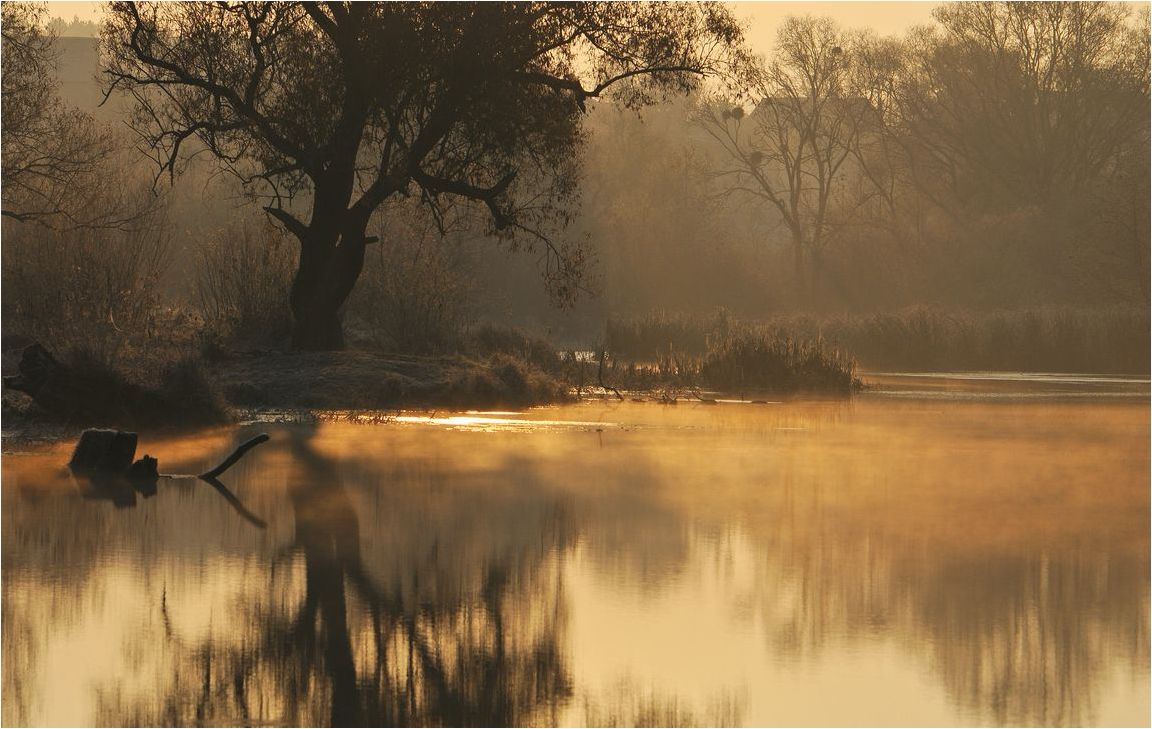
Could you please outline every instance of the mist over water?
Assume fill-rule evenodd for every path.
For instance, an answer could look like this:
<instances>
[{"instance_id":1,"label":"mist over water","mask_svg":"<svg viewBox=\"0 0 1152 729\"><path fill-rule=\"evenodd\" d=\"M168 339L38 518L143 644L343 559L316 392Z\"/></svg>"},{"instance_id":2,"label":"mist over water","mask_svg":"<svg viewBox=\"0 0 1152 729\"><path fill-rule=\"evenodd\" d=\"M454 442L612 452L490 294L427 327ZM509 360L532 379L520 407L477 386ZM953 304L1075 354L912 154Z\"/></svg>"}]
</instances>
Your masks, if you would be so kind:
<instances>
[{"instance_id":1,"label":"mist over water","mask_svg":"<svg viewBox=\"0 0 1152 729\"><path fill-rule=\"evenodd\" d=\"M234 724L733 725L1146 725L1149 654L1149 414L1146 382L1123 382L1116 397L1075 397L1084 385L1063 384L1065 398L1018 385L959 383L967 397L943 400L919 378L904 377L850 401L661 406L609 402L363 425L340 420L310 425L255 424L183 438L145 437L142 445L172 471L195 473L258 428L273 438L226 475L227 486L270 526L256 530L204 483L162 482L157 495L128 508L82 498L75 483L59 471L68 453L64 446L6 456L3 463L4 719L5 724Z\"/></svg>"}]
</instances>

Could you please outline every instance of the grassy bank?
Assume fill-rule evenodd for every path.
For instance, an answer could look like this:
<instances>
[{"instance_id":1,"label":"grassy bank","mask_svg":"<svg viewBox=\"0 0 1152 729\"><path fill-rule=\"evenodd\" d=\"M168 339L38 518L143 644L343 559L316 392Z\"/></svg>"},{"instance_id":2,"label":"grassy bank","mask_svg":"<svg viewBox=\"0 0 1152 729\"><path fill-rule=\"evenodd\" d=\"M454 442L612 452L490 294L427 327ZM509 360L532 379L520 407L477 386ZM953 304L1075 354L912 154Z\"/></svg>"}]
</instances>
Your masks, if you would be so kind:
<instances>
[{"instance_id":1,"label":"grassy bank","mask_svg":"<svg viewBox=\"0 0 1152 729\"><path fill-rule=\"evenodd\" d=\"M77 349L57 357L60 369L31 390L36 397L5 390L5 416L8 422L64 423L80 427L160 428L197 426L230 421L239 409L368 410L523 407L566 401L588 395L648 396L665 402L687 398L705 398L704 390L736 394L813 392L823 394L846 394L858 387L854 361L820 339L804 340L742 330L711 340L707 351L696 357L669 350L646 362L627 362L618 357L593 358L557 352L549 343L513 330L485 326L468 331L457 353L415 355L356 350L334 352L250 351L205 346L197 350L174 343L146 348L123 347L112 360ZM21 355L13 349L5 354L4 370L13 375Z\"/></svg>"},{"instance_id":2,"label":"grassy bank","mask_svg":"<svg viewBox=\"0 0 1152 729\"><path fill-rule=\"evenodd\" d=\"M738 336L754 335L785 341L822 341L829 351L850 351L862 368L874 370L991 370L1142 374L1149 373L1149 311L1130 307L1079 310L1058 308L984 312L954 312L936 308L919 307L892 313L819 317L803 315L778 317L758 322L738 322L723 313L708 318L655 314L643 318L610 321L606 330L607 350L618 358L644 360L672 351L683 357L703 357L719 344Z\"/></svg>"},{"instance_id":3,"label":"grassy bank","mask_svg":"<svg viewBox=\"0 0 1152 729\"><path fill-rule=\"evenodd\" d=\"M6 386L3 399L6 433L29 424L135 428L190 427L230 421L240 408L357 409L521 407L569 400L571 389L561 359L552 348L514 331L480 330L466 353L421 356L360 351L320 352L205 350L176 346L123 350L112 360L78 348L51 354L53 373L31 388L36 398ZM23 350L12 346L4 355L4 375L17 375Z\"/></svg>"},{"instance_id":4,"label":"grassy bank","mask_svg":"<svg viewBox=\"0 0 1152 729\"><path fill-rule=\"evenodd\" d=\"M759 394L790 394L803 393L845 395L858 389L862 385L856 375L856 363L850 356L821 339L796 339L773 332L743 330L710 339L707 349L700 355L680 353L670 347L646 359L628 359L603 353L600 359L583 362L576 385L578 389L622 390L653 394L664 400L682 397L702 398L701 391L747 396Z\"/></svg>"},{"instance_id":5,"label":"grassy bank","mask_svg":"<svg viewBox=\"0 0 1152 729\"><path fill-rule=\"evenodd\" d=\"M484 357L389 355L352 351L338 352L275 352L232 355L212 365L224 394L231 404L244 407L274 407L316 409L356 409L521 407L563 401L569 398L567 383L524 359L499 353Z\"/></svg>"}]
</instances>

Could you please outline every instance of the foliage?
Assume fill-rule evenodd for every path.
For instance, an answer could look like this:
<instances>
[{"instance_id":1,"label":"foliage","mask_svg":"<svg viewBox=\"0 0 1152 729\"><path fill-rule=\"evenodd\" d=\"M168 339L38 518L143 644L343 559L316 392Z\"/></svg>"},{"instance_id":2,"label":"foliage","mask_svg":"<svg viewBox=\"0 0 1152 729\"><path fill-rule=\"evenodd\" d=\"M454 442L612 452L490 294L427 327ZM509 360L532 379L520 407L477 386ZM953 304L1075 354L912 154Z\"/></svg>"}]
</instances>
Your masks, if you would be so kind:
<instances>
[{"instance_id":1,"label":"foliage","mask_svg":"<svg viewBox=\"0 0 1152 729\"><path fill-rule=\"evenodd\" d=\"M703 100L694 114L696 123L722 153L709 176L722 195L747 197L772 209L790 234L797 284L811 299L816 293L825 248L844 225L859 218L877 199L891 203L891 189L876 163L864 164L867 148L876 146L877 110L869 101L860 68L868 39L852 39L829 18L789 16L779 28L774 55L754 72L752 112L724 97Z\"/></svg>"},{"instance_id":2,"label":"foliage","mask_svg":"<svg viewBox=\"0 0 1152 729\"><path fill-rule=\"evenodd\" d=\"M410 205L385 217L378 231L379 243L372 246L366 254L363 279L349 299L345 320L365 329L369 346L384 351L410 353L442 353L459 348L475 295L460 248L415 214Z\"/></svg>"},{"instance_id":3,"label":"foliage","mask_svg":"<svg viewBox=\"0 0 1152 729\"><path fill-rule=\"evenodd\" d=\"M88 426L147 427L182 425L195 426L227 422L230 418L229 410L219 391L199 360L193 357L182 357L166 362L152 362L153 372L146 373L107 361L98 354L83 348L73 348L64 356L63 363L73 374L75 386L80 395L68 402L70 413L49 413L53 415L69 417Z\"/></svg>"},{"instance_id":4,"label":"foliage","mask_svg":"<svg viewBox=\"0 0 1152 729\"><path fill-rule=\"evenodd\" d=\"M660 310L652 312L642 317L627 319L610 319L606 325L606 348L615 355L628 358L653 359L670 351L674 351L697 356L708 351L712 342L723 340L731 333L734 321L728 311L720 308L713 319L673 314Z\"/></svg>"},{"instance_id":5,"label":"foliage","mask_svg":"<svg viewBox=\"0 0 1152 729\"><path fill-rule=\"evenodd\" d=\"M709 179L718 196L754 202L767 212L769 232L777 225L787 232L792 253L794 300L816 309L838 296L848 304L852 294L840 278L860 279L857 263L877 255L899 255L903 260L889 264L926 277L958 280L970 294L1002 269L1030 301L1056 300L1071 303L1074 287L1105 285L1109 276L1130 282L1132 261L1146 269L1148 195L1140 195L1148 170L1149 37L1147 8L1133 22L1131 8L1120 3L967 2L942 4L933 11L936 23L895 39L844 31L826 17L789 18L780 27L775 49L759 67L751 101L723 96L703 102L695 114L715 154ZM1013 284L995 281L982 304L1012 296ZM930 295L940 285L910 295ZM1147 297L1146 282L1136 287Z\"/></svg>"},{"instance_id":6,"label":"foliage","mask_svg":"<svg viewBox=\"0 0 1152 729\"><path fill-rule=\"evenodd\" d=\"M902 124L922 164L934 166L942 180L952 180L950 192L961 202L996 207L1005 203L1057 204L1080 192L1112 164L1134 132L1147 125L1148 88L1147 29L1127 25L1128 8L1116 3L1045 3L977 2L945 4L933 11L939 27L912 38L898 96Z\"/></svg>"},{"instance_id":7,"label":"foliage","mask_svg":"<svg viewBox=\"0 0 1152 729\"><path fill-rule=\"evenodd\" d=\"M19 332L56 348L83 347L105 362L123 355L127 349L154 346L153 338L158 332L160 278L169 260L169 241L162 218L155 217L129 231L87 228L59 230L6 222L3 260L3 303L6 333Z\"/></svg>"},{"instance_id":8,"label":"foliage","mask_svg":"<svg viewBox=\"0 0 1152 729\"><path fill-rule=\"evenodd\" d=\"M755 322L738 322L727 319L662 315L630 320L611 320L607 330L609 351L616 357L653 361L661 352L676 351L683 360L704 356L735 332L740 337L778 333L780 340L823 340L829 347L849 351L863 365L872 369L928 370L1002 370L1140 374L1149 372L1149 316L1146 310L1127 307L1084 309L1054 308L971 312L919 306L896 312L859 315L782 315Z\"/></svg>"},{"instance_id":9,"label":"foliage","mask_svg":"<svg viewBox=\"0 0 1152 729\"><path fill-rule=\"evenodd\" d=\"M746 332L727 337L710 347L699 367L700 380L711 388L744 393L761 391L776 392L809 391L827 393L849 393L858 387L855 361L821 339L798 340L779 333Z\"/></svg>"},{"instance_id":10,"label":"foliage","mask_svg":"<svg viewBox=\"0 0 1152 729\"><path fill-rule=\"evenodd\" d=\"M553 345L547 341L529 335L517 329L492 325L479 325L468 330L464 339L463 349L470 356L485 358L500 356L517 359L546 373L559 374L563 372L563 361Z\"/></svg>"}]
</instances>

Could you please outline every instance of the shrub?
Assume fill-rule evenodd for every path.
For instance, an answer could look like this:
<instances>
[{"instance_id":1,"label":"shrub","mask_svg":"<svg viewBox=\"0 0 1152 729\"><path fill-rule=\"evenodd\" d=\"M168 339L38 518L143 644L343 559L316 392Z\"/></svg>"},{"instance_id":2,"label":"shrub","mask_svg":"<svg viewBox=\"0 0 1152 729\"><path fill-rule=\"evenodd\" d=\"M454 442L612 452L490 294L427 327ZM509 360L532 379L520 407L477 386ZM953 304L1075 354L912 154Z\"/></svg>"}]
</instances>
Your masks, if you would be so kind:
<instances>
[{"instance_id":1,"label":"shrub","mask_svg":"<svg viewBox=\"0 0 1152 729\"><path fill-rule=\"evenodd\" d=\"M494 355L505 355L522 360L546 372L555 374L563 369L562 359L553 345L546 341L529 335L518 329L487 324L469 329L464 337L462 349L468 354L483 357L490 357Z\"/></svg>"},{"instance_id":2,"label":"shrub","mask_svg":"<svg viewBox=\"0 0 1152 729\"><path fill-rule=\"evenodd\" d=\"M19 332L60 350L80 347L102 362L109 362L121 355L130 344L150 341L156 333L155 318L159 308L159 280L168 259L168 241L158 221L143 221L132 230L89 229L59 230L5 223L3 255L3 303L6 333Z\"/></svg>"},{"instance_id":3,"label":"shrub","mask_svg":"<svg viewBox=\"0 0 1152 729\"><path fill-rule=\"evenodd\" d=\"M35 386L34 402L50 417L87 426L150 427L179 425L192 426L225 422L231 417L219 390L201 367L199 360L185 357L145 370L128 370L122 363L110 364L98 354L83 348L73 348L51 366L41 383Z\"/></svg>"},{"instance_id":4,"label":"shrub","mask_svg":"<svg viewBox=\"0 0 1152 729\"><path fill-rule=\"evenodd\" d=\"M895 312L817 317L810 315L781 316L758 322L733 322L729 317L703 318L654 316L628 321L612 321L608 326L609 351L616 356L652 361L671 351L684 356L702 356L713 343L721 342L733 333L775 333L796 340L823 340L829 348L851 352L858 362L870 369L939 370L1008 370L1101 373L1147 373L1149 369L1149 311L1133 307L1102 307L1090 309L1050 308L994 311L953 311L923 305Z\"/></svg>"},{"instance_id":5,"label":"shrub","mask_svg":"<svg viewBox=\"0 0 1152 729\"><path fill-rule=\"evenodd\" d=\"M362 329L370 346L383 351L425 354L452 351L459 347L462 333L469 317L468 303L473 293L457 248L415 212L398 206L379 233L380 242L370 245L366 255L364 269L347 306L349 333L355 337L356 329Z\"/></svg>"},{"instance_id":6,"label":"shrub","mask_svg":"<svg viewBox=\"0 0 1152 729\"><path fill-rule=\"evenodd\" d=\"M200 251L195 293L198 307L204 319L206 339L218 343L238 340L262 343L274 343L288 336L292 323L289 305L289 294L296 266L296 247L287 234L269 221L257 226L239 224L223 229L203 246Z\"/></svg>"},{"instance_id":7,"label":"shrub","mask_svg":"<svg viewBox=\"0 0 1152 729\"><path fill-rule=\"evenodd\" d=\"M698 375L704 384L714 389L743 392L756 391L783 392L811 391L847 393L857 388L859 383L855 376L855 361L831 347L822 339L798 340L780 333L745 332L727 337L714 345L700 363Z\"/></svg>"},{"instance_id":8,"label":"shrub","mask_svg":"<svg viewBox=\"0 0 1152 729\"><path fill-rule=\"evenodd\" d=\"M638 319L610 319L606 328L606 345L608 350L617 356L638 359L653 359L671 350L689 355L702 355L709 350L710 342L722 340L732 332L735 322L727 310L721 308L711 317L671 314L664 311L652 312Z\"/></svg>"}]
</instances>

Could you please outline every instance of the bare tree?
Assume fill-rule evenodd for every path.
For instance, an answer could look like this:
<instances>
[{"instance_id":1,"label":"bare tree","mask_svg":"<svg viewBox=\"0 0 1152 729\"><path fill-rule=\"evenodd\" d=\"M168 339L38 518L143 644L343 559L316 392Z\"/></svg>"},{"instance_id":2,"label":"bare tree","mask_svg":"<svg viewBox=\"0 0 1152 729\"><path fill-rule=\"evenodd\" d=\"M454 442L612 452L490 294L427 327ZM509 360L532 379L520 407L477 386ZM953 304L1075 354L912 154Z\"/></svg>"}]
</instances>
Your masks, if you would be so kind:
<instances>
[{"instance_id":1,"label":"bare tree","mask_svg":"<svg viewBox=\"0 0 1152 729\"><path fill-rule=\"evenodd\" d=\"M300 261L291 294L295 346L316 350L343 346L339 311L362 271L369 219L393 196L418 195L436 216L445 197L470 200L486 210L491 231L544 247L547 282L560 299L572 297L582 269L581 248L555 241L549 233L566 223L576 191L577 154L583 139L581 115L589 101L608 95L629 106L642 106L672 91L685 92L740 41L740 31L729 11L719 4L543 3L147 3L113 2L103 42L109 91L126 90L137 101L136 127L164 170L177 173L186 146L193 140L264 199L267 211L300 241Z\"/></svg>"},{"instance_id":2,"label":"bare tree","mask_svg":"<svg viewBox=\"0 0 1152 729\"><path fill-rule=\"evenodd\" d=\"M848 37L829 18L789 17L779 30L774 57L756 73L755 86L758 102L750 115L741 107L722 102L703 106L697 118L699 124L721 148L725 162L714 173L725 195L745 195L768 204L780 217L790 234L797 283L810 299L815 297L825 247L854 211L874 197L876 191L872 185L859 195L861 188L849 184L846 165L852 158L862 159L859 144L865 122L875 113L867 100L852 93L851 55Z\"/></svg>"},{"instance_id":3,"label":"bare tree","mask_svg":"<svg viewBox=\"0 0 1152 729\"><path fill-rule=\"evenodd\" d=\"M907 136L916 146L918 163L937 179L945 181L960 203L1005 203L1057 204L1078 196L1111 168L1134 134L1147 125L1147 26L1134 32L1126 22L1130 11L1120 3L1049 3L977 2L941 5L934 13L941 29L924 29L909 38L906 74L897 97Z\"/></svg>"}]
</instances>

